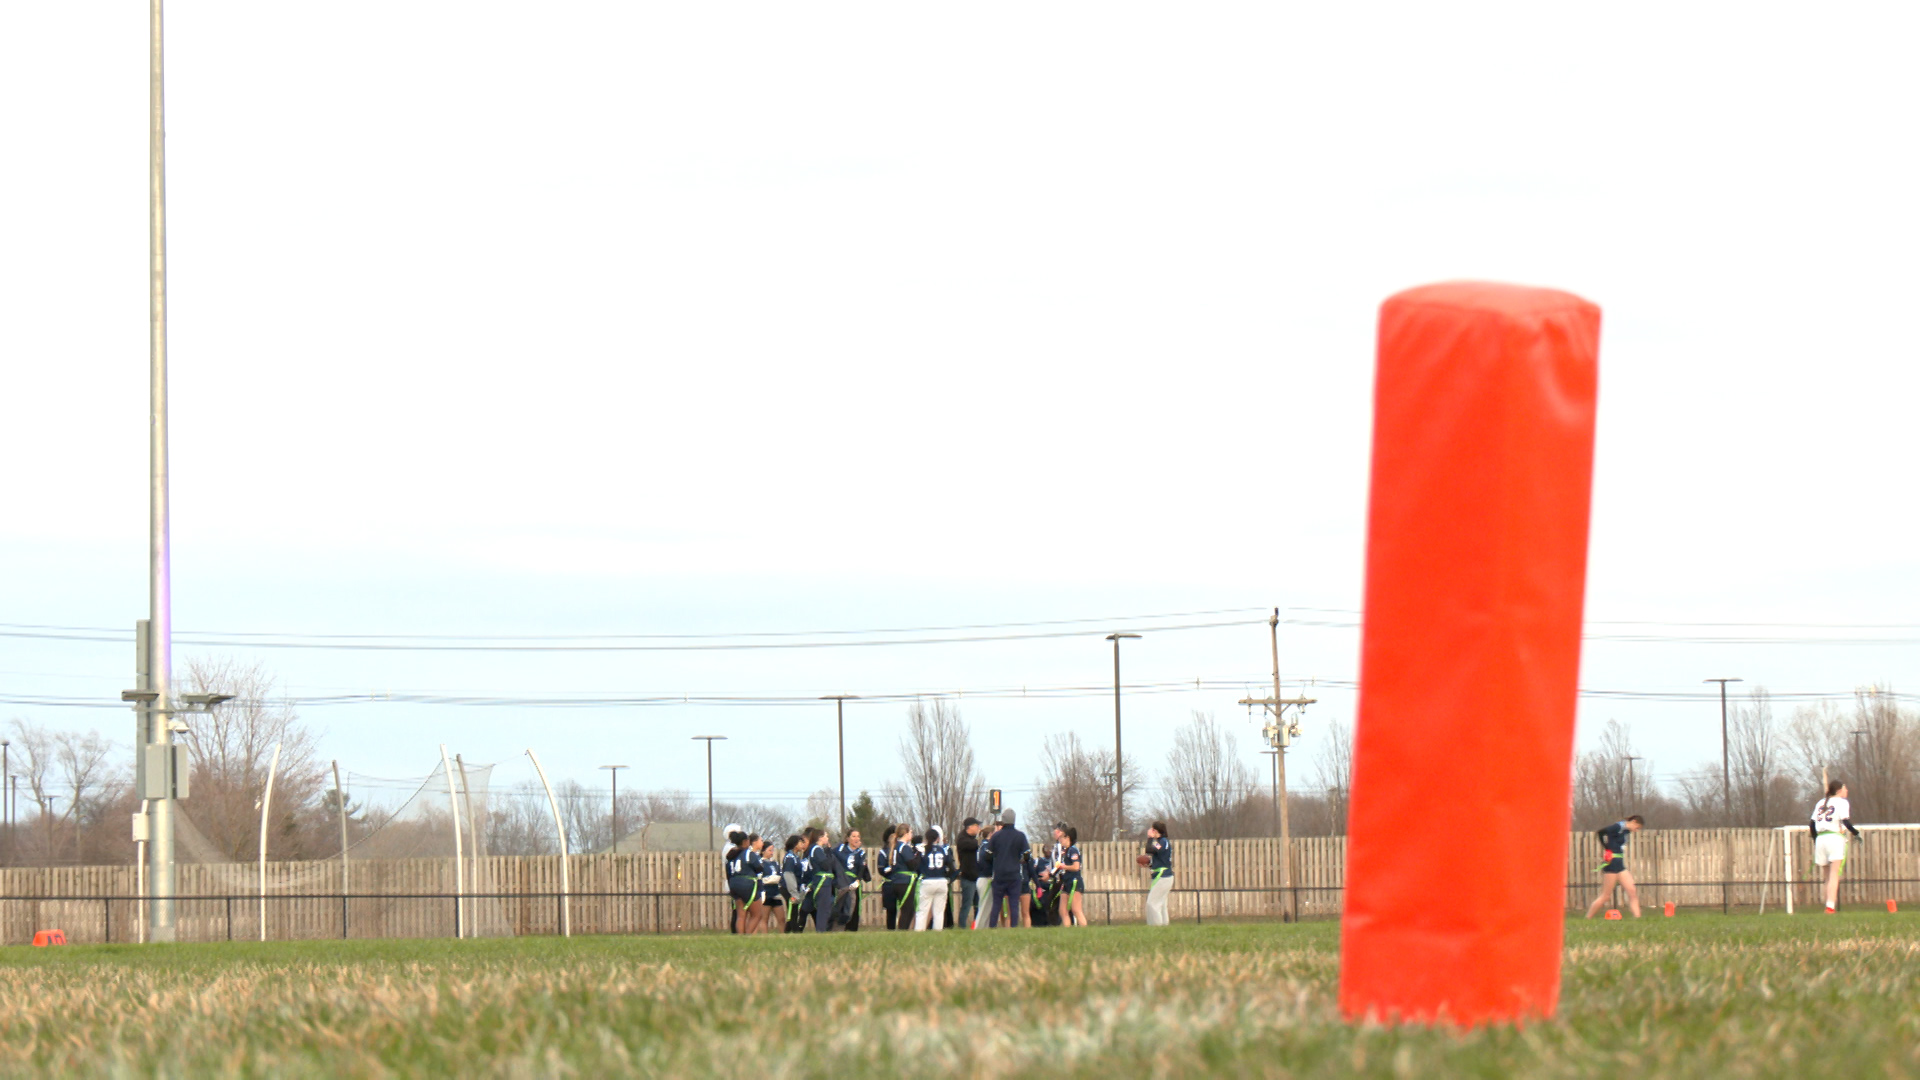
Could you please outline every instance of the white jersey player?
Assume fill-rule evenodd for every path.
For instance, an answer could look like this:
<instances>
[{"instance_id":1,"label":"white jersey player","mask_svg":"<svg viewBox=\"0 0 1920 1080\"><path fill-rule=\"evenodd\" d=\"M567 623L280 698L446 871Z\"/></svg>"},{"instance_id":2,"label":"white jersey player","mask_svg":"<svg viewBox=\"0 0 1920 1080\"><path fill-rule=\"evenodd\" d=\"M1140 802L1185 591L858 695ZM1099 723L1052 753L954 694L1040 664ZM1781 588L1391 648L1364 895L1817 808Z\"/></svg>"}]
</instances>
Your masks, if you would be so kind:
<instances>
[{"instance_id":1,"label":"white jersey player","mask_svg":"<svg viewBox=\"0 0 1920 1080\"><path fill-rule=\"evenodd\" d=\"M1810 830L1813 835L1813 855L1815 866L1822 874L1826 913L1835 913L1840 882L1847 855L1848 832L1856 842L1862 837L1851 821L1847 787L1842 781L1834 780L1829 783L1826 796L1815 805L1810 815Z\"/></svg>"}]
</instances>

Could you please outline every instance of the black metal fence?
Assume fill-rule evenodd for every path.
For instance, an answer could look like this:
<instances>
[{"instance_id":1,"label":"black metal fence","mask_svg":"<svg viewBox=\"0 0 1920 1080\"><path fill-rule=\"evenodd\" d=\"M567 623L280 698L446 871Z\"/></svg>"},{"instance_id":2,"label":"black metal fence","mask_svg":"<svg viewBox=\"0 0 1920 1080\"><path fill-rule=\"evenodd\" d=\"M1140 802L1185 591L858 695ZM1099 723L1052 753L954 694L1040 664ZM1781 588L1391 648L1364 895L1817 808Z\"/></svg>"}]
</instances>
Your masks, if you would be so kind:
<instances>
[{"instance_id":1,"label":"black metal fence","mask_svg":"<svg viewBox=\"0 0 1920 1080\"><path fill-rule=\"evenodd\" d=\"M266 895L228 894L175 896L176 941L263 940L276 940L552 936L567 928L574 934L658 934L726 930L733 909L726 897L663 890L658 892L592 892ZM36 930L61 929L69 943L122 943L142 940L145 901L121 895L0 896L0 927L7 928L6 945L29 942ZM1323 920L1337 918L1344 886L1175 889L1168 897L1171 922ZM1785 886L1756 901L1735 902L1736 889L1751 882L1639 881L1648 915L1661 915L1664 903L1646 899L1647 893L1686 888L1692 895L1719 892L1719 902L1676 904L1676 910L1738 912L1784 910ZM1139 890L1089 890L1080 894L1082 911L1090 923L1109 925L1142 922L1145 893ZM1844 906L1892 907L1891 893L1912 894L1920 878L1861 878L1845 883ZM1568 910L1583 909L1595 895L1591 883L1567 883ZM867 892L860 922L868 930L885 926L876 895ZM1816 890L1796 885L1800 910L1815 911L1822 905ZM961 892L949 893L945 928L952 930ZM396 927L443 927L438 933L395 933ZM1623 908L1623 890L1608 899ZM1023 903L1022 923L1030 922L1030 913Z\"/></svg>"}]
</instances>

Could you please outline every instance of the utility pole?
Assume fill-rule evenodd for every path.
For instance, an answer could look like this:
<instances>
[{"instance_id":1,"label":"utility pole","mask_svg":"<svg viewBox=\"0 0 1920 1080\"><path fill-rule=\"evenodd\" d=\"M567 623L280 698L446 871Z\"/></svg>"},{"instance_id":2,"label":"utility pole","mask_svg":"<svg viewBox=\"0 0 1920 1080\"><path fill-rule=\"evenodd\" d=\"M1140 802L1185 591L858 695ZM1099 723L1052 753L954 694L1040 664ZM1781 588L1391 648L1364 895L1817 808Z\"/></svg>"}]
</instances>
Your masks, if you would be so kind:
<instances>
[{"instance_id":1,"label":"utility pole","mask_svg":"<svg viewBox=\"0 0 1920 1080\"><path fill-rule=\"evenodd\" d=\"M1307 705L1316 703L1317 699L1298 697L1289 699L1282 696L1277 642L1278 611L1275 607L1269 621L1273 669L1273 694L1271 698L1243 698L1238 704L1250 707L1257 705L1263 706L1272 718L1261 730L1275 753L1276 795L1281 843L1282 889L1291 889L1290 817L1287 806L1285 752L1298 732L1298 720ZM1290 706L1296 709L1295 717L1289 722L1284 711Z\"/></svg>"},{"instance_id":2,"label":"utility pole","mask_svg":"<svg viewBox=\"0 0 1920 1080\"><path fill-rule=\"evenodd\" d=\"M1120 642L1125 639L1138 639L1141 635L1134 633L1117 632L1106 636L1113 643L1114 675L1115 752L1113 775L1114 779L1115 817L1113 840L1120 841L1124 831L1124 772L1122 741Z\"/></svg>"},{"instance_id":3,"label":"utility pole","mask_svg":"<svg viewBox=\"0 0 1920 1080\"><path fill-rule=\"evenodd\" d=\"M1865 775L1865 765L1860 743L1861 738L1870 735L1867 730L1861 729L1848 732L1852 738L1855 761L1853 768L1853 778L1858 779Z\"/></svg>"},{"instance_id":4,"label":"utility pole","mask_svg":"<svg viewBox=\"0 0 1920 1080\"><path fill-rule=\"evenodd\" d=\"M1629 780L1628 797L1629 801L1637 799L1637 787L1634 762L1645 759L1638 755L1627 755L1625 759L1629 770Z\"/></svg>"},{"instance_id":5,"label":"utility pole","mask_svg":"<svg viewBox=\"0 0 1920 1080\"><path fill-rule=\"evenodd\" d=\"M610 799L610 837L609 854L617 854L617 846L621 838L620 834L617 804L617 772L630 767L625 765L604 765L597 768L610 771L612 782L612 791Z\"/></svg>"},{"instance_id":6,"label":"utility pole","mask_svg":"<svg viewBox=\"0 0 1920 1080\"><path fill-rule=\"evenodd\" d=\"M150 583L150 687L144 689L154 695L143 715L148 738L139 751L171 774L175 761L170 749L148 754L147 746L167 747L172 741L170 534L168 447L166 258L165 205L163 0L150 0L149 186L150 190ZM173 783L169 774L155 787L160 797L150 799L148 833L150 942L170 942L175 940Z\"/></svg>"},{"instance_id":7,"label":"utility pole","mask_svg":"<svg viewBox=\"0 0 1920 1080\"><path fill-rule=\"evenodd\" d=\"M1731 809L1730 765L1727 689L1727 683L1745 681L1739 678L1712 678L1703 680L1704 683L1719 683L1722 729L1723 773L1723 809L1727 826L1731 827L1733 820Z\"/></svg>"},{"instance_id":8,"label":"utility pole","mask_svg":"<svg viewBox=\"0 0 1920 1080\"><path fill-rule=\"evenodd\" d=\"M842 694L822 696L821 700L832 700L836 702L839 796L839 822L837 831L843 831L848 828L844 758L844 702L848 700L859 700L857 695Z\"/></svg>"},{"instance_id":9,"label":"utility pole","mask_svg":"<svg viewBox=\"0 0 1920 1080\"><path fill-rule=\"evenodd\" d=\"M727 736L708 736L692 736L694 740L705 741L707 754L709 850L717 850L714 834L714 796L712 755L714 742L727 739Z\"/></svg>"}]
</instances>

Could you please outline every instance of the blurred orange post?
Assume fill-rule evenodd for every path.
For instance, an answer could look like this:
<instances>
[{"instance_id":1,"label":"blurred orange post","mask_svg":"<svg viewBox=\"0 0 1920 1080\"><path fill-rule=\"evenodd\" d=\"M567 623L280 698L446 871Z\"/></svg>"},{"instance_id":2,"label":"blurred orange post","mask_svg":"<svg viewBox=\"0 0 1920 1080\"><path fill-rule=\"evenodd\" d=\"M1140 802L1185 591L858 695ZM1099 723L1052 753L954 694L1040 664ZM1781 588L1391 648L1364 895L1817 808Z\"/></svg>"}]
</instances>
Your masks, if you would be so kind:
<instances>
[{"instance_id":1,"label":"blurred orange post","mask_svg":"<svg viewBox=\"0 0 1920 1080\"><path fill-rule=\"evenodd\" d=\"M1599 308L1569 293L1488 283L1449 283L1410 290L1388 299L1380 311L1360 692L1349 825L1348 887L1342 931L1341 1007L1349 1018L1469 1024L1550 1015L1557 1004L1568 854L1570 781L1587 548L1596 402ZM1459 845L1432 841L1435 836L1483 836L1487 855L1467 860Z\"/></svg>"}]
</instances>

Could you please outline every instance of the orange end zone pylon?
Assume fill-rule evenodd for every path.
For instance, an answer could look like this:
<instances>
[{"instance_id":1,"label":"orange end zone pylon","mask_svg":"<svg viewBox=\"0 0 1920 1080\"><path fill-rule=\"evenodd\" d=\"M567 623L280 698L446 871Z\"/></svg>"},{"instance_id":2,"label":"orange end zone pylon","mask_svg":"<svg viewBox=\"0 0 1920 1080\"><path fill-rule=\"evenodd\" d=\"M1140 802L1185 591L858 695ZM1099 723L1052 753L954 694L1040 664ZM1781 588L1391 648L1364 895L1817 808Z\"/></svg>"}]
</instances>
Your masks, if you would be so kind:
<instances>
[{"instance_id":1,"label":"orange end zone pylon","mask_svg":"<svg viewBox=\"0 0 1920 1080\"><path fill-rule=\"evenodd\" d=\"M1558 1000L1568 852L1569 792L1584 592L1596 403L1599 308L1565 292L1485 283L1450 283L1414 289L1388 299L1380 313L1360 691L1347 857L1348 885L1342 931L1340 1004L1347 1017L1471 1024L1552 1014ZM1409 839L1468 824L1489 836L1492 856L1464 866L1458 847Z\"/></svg>"}]
</instances>

